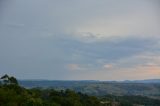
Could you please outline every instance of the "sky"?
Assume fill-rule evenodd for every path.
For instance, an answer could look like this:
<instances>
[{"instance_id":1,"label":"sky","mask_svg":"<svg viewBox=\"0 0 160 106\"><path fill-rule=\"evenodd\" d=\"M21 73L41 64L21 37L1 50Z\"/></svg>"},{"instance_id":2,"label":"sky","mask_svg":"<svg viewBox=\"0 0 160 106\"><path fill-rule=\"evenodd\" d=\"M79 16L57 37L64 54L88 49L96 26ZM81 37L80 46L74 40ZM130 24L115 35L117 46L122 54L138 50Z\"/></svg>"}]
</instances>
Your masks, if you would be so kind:
<instances>
[{"instance_id":1,"label":"sky","mask_svg":"<svg viewBox=\"0 0 160 106\"><path fill-rule=\"evenodd\" d=\"M62 80L130 80L153 79L160 78L160 0L0 0L0 75L7 74L12 75L20 79L39 79Z\"/></svg>"}]
</instances>

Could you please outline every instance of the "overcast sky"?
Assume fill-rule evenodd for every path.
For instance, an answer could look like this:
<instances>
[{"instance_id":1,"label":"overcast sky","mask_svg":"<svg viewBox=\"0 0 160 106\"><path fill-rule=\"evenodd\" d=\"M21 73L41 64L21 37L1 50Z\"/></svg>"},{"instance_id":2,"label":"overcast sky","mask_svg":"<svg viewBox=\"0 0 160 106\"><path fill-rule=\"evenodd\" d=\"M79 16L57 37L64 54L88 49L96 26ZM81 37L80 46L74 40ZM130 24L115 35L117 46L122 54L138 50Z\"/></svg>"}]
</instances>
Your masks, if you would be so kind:
<instances>
[{"instance_id":1,"label":"overcast sky","mask_svg":"<svg viewBox=\"0 0 160 106\"><path fill-rule=\"evenodd\" d=\"M153 79L160 78L160 4L159 0L0 0L0 75L6 74L13 75L20 79L35 79L80 80L126 80L149 79Z\"/></svg>"}]
</instances>

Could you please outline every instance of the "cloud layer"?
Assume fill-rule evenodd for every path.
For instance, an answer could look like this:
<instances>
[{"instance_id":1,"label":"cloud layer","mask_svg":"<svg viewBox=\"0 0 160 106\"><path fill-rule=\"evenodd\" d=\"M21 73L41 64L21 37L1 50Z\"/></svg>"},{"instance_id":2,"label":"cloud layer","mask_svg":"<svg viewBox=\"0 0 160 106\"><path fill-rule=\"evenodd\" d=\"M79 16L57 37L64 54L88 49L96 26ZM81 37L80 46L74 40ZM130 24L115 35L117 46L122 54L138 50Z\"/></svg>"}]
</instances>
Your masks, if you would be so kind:
<instances>
[{"instance_id":1,"label":"cloud layer","mask_svg":"<svg viewBox=\"0 0 160 106\"><path fill-rule=\"evenodd\" d=\"M0 3L0 74L4 74L6 73L14 75L22 79L32 79L36 78L41 79L77 79L113 80L140 79L160 78L160 36L160 24L159 20L160 16L159 12L160 6L160 2L157 0L133 0L135 1L129 0L103 0L99 1L95 0L83 0L79 1L71 0L67 1L45 0L16 0L12 1L6 0L1 0Z\"/></svg>"}]
</instances>

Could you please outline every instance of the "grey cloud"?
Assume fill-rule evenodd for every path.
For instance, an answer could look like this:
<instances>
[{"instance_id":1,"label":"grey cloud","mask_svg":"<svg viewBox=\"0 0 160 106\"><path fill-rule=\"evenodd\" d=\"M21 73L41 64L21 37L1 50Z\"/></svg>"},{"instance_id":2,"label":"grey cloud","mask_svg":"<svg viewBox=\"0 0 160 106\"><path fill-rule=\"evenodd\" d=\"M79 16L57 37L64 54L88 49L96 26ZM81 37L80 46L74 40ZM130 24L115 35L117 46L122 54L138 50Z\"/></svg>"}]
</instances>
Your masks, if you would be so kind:
<instances>
[{"instance_id":1,"label":"grey cloud","mask_svg":"<svg viewBox=\"0 0 160 106\"><path fill-rule=\"evenodd\" d=\"M99 38L96 36L101 36L101 32L96 34L89 30L80 32L76 31L84 26L85 27L92 26L92 23L96 25L96 21L102 20L99 24L103 26L103 20L109 20L113 19L118 20L127 16L136 11L136 7L142 11L140 12L147 12L148 10L150 15L155 8L154 7L155 3L150 4L148 0L136 1L132 1L124 0L120 1L100 0L102 1L92 0L78 1L72 0L68 1L42 0L16 0L12 1L6 0L1 0L0 3L0 74L8 73L9 74L13 74L19 78L34 78L63 79L76 78L77 75L80 74L79 78L86 73L90 73L101 70L105 64L114 64L113 67L116 66L122 68L131 66L136 65L138 59L133 57L138 54L149 52L153 53L158 54L160 49L158 45L159 38L146 36L140 37L140 35L115 36L109 35L109 37L103 37ZM86 71L80 72L69 72L71 71L65 67L69 64L78 64ZM156 25L152 24L156 31ZM104 24L110 25L108 21ZM149 4L150 10L146 7ZM114 31L117 29L113 27ZM133 62L127 62L131 60ZM101 78L98 75L97 78ZM140 64L143 62L142 60Z\"/></svg>"}]
</instances>

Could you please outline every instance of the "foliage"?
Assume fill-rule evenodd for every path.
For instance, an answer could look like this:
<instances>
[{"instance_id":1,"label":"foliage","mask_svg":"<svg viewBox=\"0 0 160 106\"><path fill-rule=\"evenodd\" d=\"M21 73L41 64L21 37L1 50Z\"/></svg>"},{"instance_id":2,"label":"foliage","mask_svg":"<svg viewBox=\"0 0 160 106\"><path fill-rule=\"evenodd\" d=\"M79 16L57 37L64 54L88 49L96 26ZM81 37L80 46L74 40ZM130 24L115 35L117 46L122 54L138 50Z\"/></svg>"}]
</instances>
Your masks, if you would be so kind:
<instances>
[{"instance_id":1,"label":"foliage","mask_svg":"<svg viewBox=\"0 0 160 106\"><path fill-rule=\"evenodd\" d=\"M6 84L11 84L18 85L18 83L17 79L12 76L10 77L6 74L0 78L2 80L3 84L8 85Z\"/></svg>"},{"instance_id":2,"label":"foliage","mask_svg":"<svg viewBox=\"0 0 160 106\"><path fill-rule=\"evenodd\" d=\"M1 81L0 90L0 106L100 106L100 102L97 98L93 96L89 96L81 93L77 93L73 91L68 89L64 91L63 90L59 91L57 91L53 89L41 89L39 88L27 89L19 86L16 79L14 77L10 77L7 75L4 76L0 78L3 80Z\"/></svg>"}]
</instances>

